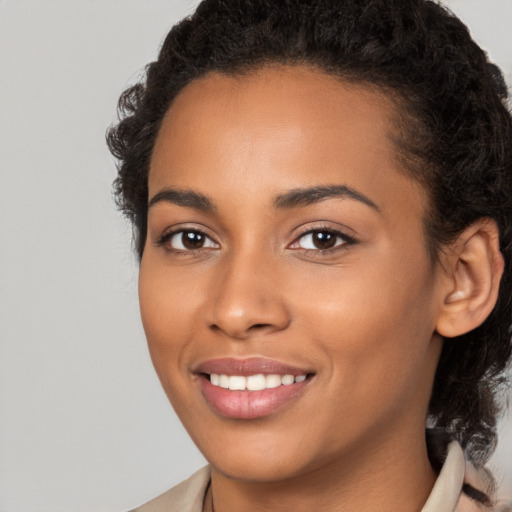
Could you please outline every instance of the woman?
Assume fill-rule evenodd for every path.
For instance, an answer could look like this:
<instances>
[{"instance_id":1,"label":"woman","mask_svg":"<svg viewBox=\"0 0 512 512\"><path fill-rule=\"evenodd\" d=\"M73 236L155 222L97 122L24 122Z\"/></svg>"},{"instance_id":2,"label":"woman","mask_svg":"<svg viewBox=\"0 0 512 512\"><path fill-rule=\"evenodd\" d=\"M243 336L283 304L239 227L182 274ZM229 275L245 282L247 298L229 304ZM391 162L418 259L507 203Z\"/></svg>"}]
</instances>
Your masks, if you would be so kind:
<instances>
[{"instance_id":1,"label":"woman","mask_svg":"<svg viewBox=\"0 0 512 512\"><path fill-rule=\"evenodd\" d=\"M422 0L286 0L204 0L193 15L172 28L156 61L148 66L146 80L126 91L120 101L120 123L109 132L109 147L120 162L116 190L119 205L133 222L140 265L139 292L142 318L152 359L166 394L189 433L210 464L192 478L137 510L217 511L440 511L492 509L491 487L478 471L494 448L498 388L511 355L510 332L512 173L512 121L505 104L506 89L500 74L471 39L463 23L437 4Z\"/></svg>"}]
</instances>

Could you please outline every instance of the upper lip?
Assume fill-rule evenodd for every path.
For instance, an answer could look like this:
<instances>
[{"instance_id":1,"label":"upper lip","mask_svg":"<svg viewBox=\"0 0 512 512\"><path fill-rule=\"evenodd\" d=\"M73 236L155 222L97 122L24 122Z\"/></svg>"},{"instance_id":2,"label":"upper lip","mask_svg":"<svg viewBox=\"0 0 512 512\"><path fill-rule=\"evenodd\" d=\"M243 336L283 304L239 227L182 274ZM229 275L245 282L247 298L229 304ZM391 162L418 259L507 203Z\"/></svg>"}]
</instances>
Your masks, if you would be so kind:
<instances>
[{"instance_id":1,"label":"upper lip","mask_svg":"<svg viewBox=\"0 0 512 512\"><path fill-rule=\"evenodd\" d=\"M198 365L195 369L195 373L235 375L242 376L248 376L258 374L267 374L292 375L297 376L312 373L311 371L279 361L267 358L258 357L242 358L223 358L208 360Z\"/></svg>"}]
</instances>

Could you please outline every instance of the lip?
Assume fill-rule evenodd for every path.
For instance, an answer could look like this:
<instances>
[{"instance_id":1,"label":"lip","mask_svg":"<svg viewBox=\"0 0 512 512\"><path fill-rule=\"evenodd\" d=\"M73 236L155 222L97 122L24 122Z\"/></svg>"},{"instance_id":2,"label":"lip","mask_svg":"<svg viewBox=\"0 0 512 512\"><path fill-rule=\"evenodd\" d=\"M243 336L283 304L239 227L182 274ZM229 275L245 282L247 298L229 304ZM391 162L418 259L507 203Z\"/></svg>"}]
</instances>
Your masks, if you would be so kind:
<instances>
[{"instance_id":1,"label":"lip","mask_svg":"<svg viewBox=\"0 0 512 512\"><path fill-rule=\"evenodd\" d=\"M239 359L227 358L211 360L200 364L195 370L200 386L201 392L207 403L216 413L228 418L249 420L268 416L277 412L290 403L298 399L306 392L311 380L311 371L271 359L256 358ZM206 374L211 373L246 376L258 374L303 375L309 375L305 381L258 391L233 391L211 384Z\"/></svg>"},{"instance_id":2,"label":"lip","mask_svg":"<svg viewBox=\"0 0 512 512\"><path fill-rule=\"evenodd\" d=\"M230 358L221 358L207 361L200 364L195 368L194 373L201 374L205 373L209 374L213 373L229 375L233 375L248 376L258 374L262 374L266 375L273 374L278 374L282 375L289 374L296 376L313 373L310 369L302 368L290 365L273 359L258 357L253 357L244 359Z\"/></svg>"}]
</instances>

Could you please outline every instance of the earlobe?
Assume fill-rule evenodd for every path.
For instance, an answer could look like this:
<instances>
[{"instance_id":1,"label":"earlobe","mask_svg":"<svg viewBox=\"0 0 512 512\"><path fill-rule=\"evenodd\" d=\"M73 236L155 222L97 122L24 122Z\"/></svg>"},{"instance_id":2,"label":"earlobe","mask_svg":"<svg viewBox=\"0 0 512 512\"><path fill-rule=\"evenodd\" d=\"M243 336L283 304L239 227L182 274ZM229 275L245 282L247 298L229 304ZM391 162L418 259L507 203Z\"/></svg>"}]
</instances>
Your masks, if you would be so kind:
<instances>
[{"instance_id":1,"label":"earlobe","mask_svg":"<svg viewBox=\"0 0 512 512\"><path fill-rule=\"evenodd\" d=\"M436 326L436 331L444 337L454 337L467 333L482 324L492 311L497 301L499 286L504 264L499 248L499 233L495 222L489 219L480 219L464 230L450 246L444 262L444 280L445 284L440 312Z\"/></svg>"}]
</instances>

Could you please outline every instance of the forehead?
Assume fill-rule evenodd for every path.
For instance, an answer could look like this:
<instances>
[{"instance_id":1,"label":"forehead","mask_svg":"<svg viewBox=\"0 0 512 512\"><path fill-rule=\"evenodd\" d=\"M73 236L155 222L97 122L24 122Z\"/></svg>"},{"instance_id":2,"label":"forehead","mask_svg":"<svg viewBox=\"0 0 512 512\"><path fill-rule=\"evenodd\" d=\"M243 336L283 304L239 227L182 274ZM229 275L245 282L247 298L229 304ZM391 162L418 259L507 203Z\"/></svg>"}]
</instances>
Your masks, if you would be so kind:
<instances>
[{"instance_id":1,"label":"forehead","mask_svg":"<svg viewBox=\"0 0 512 512\"><path fill-rule=\"evenodd\" d=\"M397 115L395 103L391 97L373 86L348 82L313 68L297 66L273 66L236 76L213 73L192 82L180 92L164 118L154 149L149 178L150 195L160 188L168 186L195 187L199 184L209 192L225 192L226 183L232 183L240 193L252 194L266 185L269 193L278 194L281 190L298 186L311 186L335 183L356 185L367 194L393 189L398 181L404 182L409 189L417 188L417 184L404 174L392 136L395 131ZM271 172L272 180L263 180Z\"/></svg>"},{"instance_id":2,"label":"forehead","mask_svg":"<svg viewBox=\"0 0 512 512\"><path fill-rule=\"evenodd\" d=\"M163 140L169 141L169 137L194 137L198 143L208 142L209 137L201 138L202 133L223 130L227 136L241 136L250 130L251 140L259 134L264 136L273 130L282 132L287 129L291 137L293 129L297 137L301 134L313 138L317 134L327 143L347 139L349 133L365 131L373 136L373 145L378 144L380 148L393 149L389 144L389 135L395 131L396 121L396 106L390 97L376 87L359 83L352 83L310 67L273 65L239 75L228 75L215 72L195 80L186 86L176 97L164 118L156 145Z\"/></svg>"}]
</instances>

